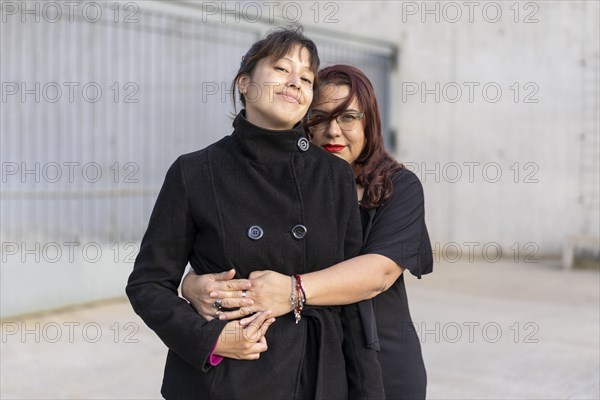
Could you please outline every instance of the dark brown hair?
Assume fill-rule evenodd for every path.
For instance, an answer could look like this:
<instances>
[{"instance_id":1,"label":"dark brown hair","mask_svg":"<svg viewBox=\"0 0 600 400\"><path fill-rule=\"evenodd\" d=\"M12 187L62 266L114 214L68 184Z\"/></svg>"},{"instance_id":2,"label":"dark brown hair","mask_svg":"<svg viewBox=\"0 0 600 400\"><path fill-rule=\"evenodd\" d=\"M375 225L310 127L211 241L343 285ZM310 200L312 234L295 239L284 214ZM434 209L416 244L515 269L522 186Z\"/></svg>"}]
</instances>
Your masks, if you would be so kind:
<instances>
[{"instance_id":1,"label":"dark brown hair","mask_svg":"<svg viewBox=\"0 0 600 400\"><path fill-rule=\"evenodd\" d=\"M405 167L393 159L384 148L383 138L381 130L381 120L376 97L372 84L362 71L349 65L335 65L323 69L318 73L321 87L328 85L345 85L349 87L349 96L325 118L334 118L342 114L349 106L355 97L364 116L362 120L365 136L365 146L355 162L360 171L356 179L356 183L364 187L366 192L366 201L361 203L361 207L367 209L377 208L391 197L393 188L392 177L394 173ZM309 127L322 121L316 120L306 124ZM313 102L319 101L315 95Z\"/></svg>"},{"instance_id":2,"label":"dark brown hair","mask_svg":"<svg viewBox=\"0 0 600 400\"><path fill-rule=\"evenodd\" d=\"M238 80L241 76L246 74L249 76L253 73L259 61L264 58L268 58L272 60L277 60L282 58L287 54L297 45L308 50L310 57L310 68L314 75L313 86L313 98L317 96L318 82L318 72L320 61L316 45L312 40L303 35L303 27L299 25L292 25L290 26L276 29L270 33L264 38L254 43L248 51L242 58L238 71L232 82L232 95L234 110L236 110L236 105L235 96ZM246 104L244 95L240 93L239 98L244 108Z\"/></svg>"}]
</instances>

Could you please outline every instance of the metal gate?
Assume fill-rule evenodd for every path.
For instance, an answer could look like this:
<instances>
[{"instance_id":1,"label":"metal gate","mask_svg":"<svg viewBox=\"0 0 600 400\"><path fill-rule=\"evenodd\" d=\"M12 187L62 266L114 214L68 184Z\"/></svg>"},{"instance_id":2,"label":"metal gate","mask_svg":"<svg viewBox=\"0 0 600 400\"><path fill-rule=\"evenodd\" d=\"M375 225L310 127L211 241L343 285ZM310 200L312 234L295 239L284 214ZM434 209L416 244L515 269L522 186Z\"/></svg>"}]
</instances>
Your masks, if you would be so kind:
<instances>
[{"instance_id":1,"label":"metal gate","mask_svg":"<svg viewBox=\"0 0 600 400\"><path fill-rule=\"evenodd\" d=\"M57 19L57 13L38 2L7 2L22 8L17 11L3 4L0 43L1 54L2 110L0 119L2 172L1 211L2 242L31 243L93 242L140 241L166 170L178 155L202 148L231 132L230 82L246 49L270 27L258 24L251 29L233 24L210 24L188 15L140 8L136 3L82 2L77 7L89 7L86 11ZM339 38L335 41L315 35L324 64L349 63L363 69L374 83L384 115L384 128L387 133L388 77L394 52L369 49Z\"/></svg>"}]
</instances>

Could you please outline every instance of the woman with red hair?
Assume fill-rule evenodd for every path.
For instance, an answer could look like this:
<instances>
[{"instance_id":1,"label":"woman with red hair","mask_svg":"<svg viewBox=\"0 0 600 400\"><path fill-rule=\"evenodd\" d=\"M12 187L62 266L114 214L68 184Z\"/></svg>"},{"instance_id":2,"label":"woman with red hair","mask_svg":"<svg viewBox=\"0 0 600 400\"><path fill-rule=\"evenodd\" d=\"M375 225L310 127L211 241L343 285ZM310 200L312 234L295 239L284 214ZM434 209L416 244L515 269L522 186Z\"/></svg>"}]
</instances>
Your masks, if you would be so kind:
<instances>
[{"instance_id":1,"label":"woman with red hair","mask_svg":"<svg viewBox=\"0 0 600 400\"><path fill-rule=\"evenodd\" d=\"M307 304L315 306L343 305L357 302L363 331L343 340L351 340L377 350L383 376L386 399L424 399L426 394L426 374L418 336L410 316L403 271L407 269L418 278L432 271L433 262L430 242L424 218L424 199L422 186L417 176L392 158L385 150L381 130L381 120L373 87L367 77L359 69L346 65L335 65L319 71L320 89L304 121L312 143L349 163L355 175L364 237L361 255L321 270L303 274L301 278ZM220 274L204 275L189 274L184 281L183 294L207 321L215 317L215 300L232 311L218 313L218 319L229 320L265 310L272 310L274 316L290 313L290 277L273 271L253 271L247 280L232 279L236 271L231 270ZM349 379L360 379L362 371L348 374Z\"/></svg>"}]
</instances>

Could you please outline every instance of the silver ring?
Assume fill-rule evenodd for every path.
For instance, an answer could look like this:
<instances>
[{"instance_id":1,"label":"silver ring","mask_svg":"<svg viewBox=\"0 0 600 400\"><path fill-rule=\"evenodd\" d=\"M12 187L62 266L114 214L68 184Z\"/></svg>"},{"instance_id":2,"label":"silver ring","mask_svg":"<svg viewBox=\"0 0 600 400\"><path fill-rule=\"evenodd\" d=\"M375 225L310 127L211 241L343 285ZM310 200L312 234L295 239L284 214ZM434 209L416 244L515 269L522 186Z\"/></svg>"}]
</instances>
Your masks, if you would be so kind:
<instances>
[{"instance_id":1,"label":"silver ring","mask_svg":"<svg viewBox=\"0 0 600 400\"><path fill-rule=\"evenodd\" d=\"M220 309L222 306L222 299L218 298L220 299L215 300L214 305L215 308Z\"/></svg>"},{"instance_id":2,"label":"silver ring","mask_svg":"<svg viewBox=\"0 0 600 400\"><path fill-rule=\"evenodd\" d=\"M221 309L217 309L215 313L215 317L217 320L222 313Z\"/></svg>"},{"instance_id":3,"label":"silver ring","mask_svg":"<svg viewBox=\"0 0 600 400\"><path fill-rule=\"evenodd\" d=\"M247 296L247 290L242 290L241 298L242 296L242 298L246 298Z\"/></svg>"}]
</instances>

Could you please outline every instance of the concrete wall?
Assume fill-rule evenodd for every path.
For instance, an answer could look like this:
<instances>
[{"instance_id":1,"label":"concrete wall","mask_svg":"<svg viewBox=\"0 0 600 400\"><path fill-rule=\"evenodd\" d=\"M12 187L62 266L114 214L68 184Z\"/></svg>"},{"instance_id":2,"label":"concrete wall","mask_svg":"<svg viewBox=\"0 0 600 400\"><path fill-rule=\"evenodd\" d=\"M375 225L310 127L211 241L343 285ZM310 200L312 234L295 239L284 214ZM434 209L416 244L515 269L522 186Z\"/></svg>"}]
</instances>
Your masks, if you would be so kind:
<instances>
[{"instance_id":1,"label":"concrete wall","mask_svg":"<svg viewBox=\"0 0 600 400\"><path fill-rule=\"evenodd\" d=\"M504 255L521 258L537 251L536 257L559 254L566 236L573 234L599 234L598 164L598 37L599 2L584 1L494 2L380 2L337 2L336 15L338 23L317 23L318 27L344 32L350 27L353 34L393 42L399 47L398 66L392 75L391 124L398 131L396 155L418 173L425 185L427 220L433 241L439 243L440 249L452 242L458 243L464 253L471 248L477 256L488 243L489 258L495 258L495 242L502 246ZM315 25L308 9L305 25ZM480 244L465 245L466 241Z\"/></svg>"}]
</instances>

